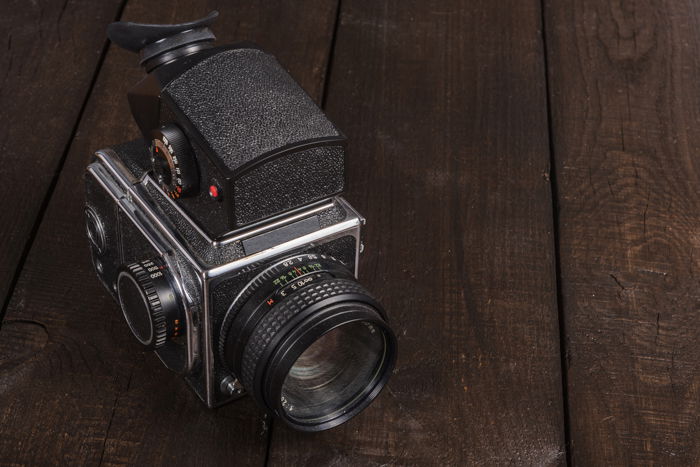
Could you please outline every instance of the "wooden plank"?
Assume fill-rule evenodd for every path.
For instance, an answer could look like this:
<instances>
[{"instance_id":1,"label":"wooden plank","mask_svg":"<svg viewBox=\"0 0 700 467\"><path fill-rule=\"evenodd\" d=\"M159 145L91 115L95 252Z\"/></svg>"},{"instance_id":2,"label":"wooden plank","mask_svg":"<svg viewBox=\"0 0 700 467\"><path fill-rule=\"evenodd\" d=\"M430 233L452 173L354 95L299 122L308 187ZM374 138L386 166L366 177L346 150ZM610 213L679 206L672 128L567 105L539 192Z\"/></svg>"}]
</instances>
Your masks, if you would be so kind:
<instances>
[{"instance_id":1,"label":"wooden plank","mask_svg":"<svg viewBox=\"0 0 700 467\"><path fill-rule=\"evenodd\" d=\"M9 305L7 318L0 334L0 464L69 465L125 464L132 465L262 465L269 443L259 413L249 399L210 412L178 376L166 370L153 354L144 354L131 336L118 308L99 285L90 262L82 219L84 169L93 150L139 136L127 107L126 90L142 76L137 56L112 47L109 51L52 198ZM336 11L336 2L307 1L304 5L245 1L225 5L215 28L220 44L241 39L253 40L277 55L316 98L320 100ZM127 20L173 22L202 16L213 7L206 1L155 4L141 0L130 1L124 15Z\"/></svg>"},{"instance_id":2,"label":"wooden plank","mask_svg":"<svg viewBox=\"0 0 700 467\"><path fill-rule=\"evenodd\" d=\"M0 149L0 212L2 216L0 232L0 319L25 249L32 239L35 222L41 211L44 200L55 178L87 94L106 42L104 29L118 14L122 0L96 2L56 1L42 0L35 2L13 0L0 3L0 39L3 45L3 52L0 56Z\"/></svg>"},{"instance_id":3,"label":"wooden plank","mask_svg":"<svg viewBox=\"0 0 700 467\"><path fill-rule=\"evenodd\" d=\"M547 1L546 24L554 151L560 210L559 219L562 289L568 359L568 386L573 465L697 465L700 460L700 443L696 434L696 421L700 414L699 398L700 322L697 318L699 291L697 280L700 215L699 176L700 152L700 84L696 76L700 65L700 13L693 2Z\"/></svg>"},{"instance_id":4,"label":"wooden plank","mask_svg":"<svg viewBox=\"0 0 700 467\"><path fill-rule=\"evenodd\" d=\"M350 139L348 199L368 218L360 277L386 306L399 337L399 362L392 381L372 407L342 427L313 436L296 433L275 423L270 455L271 465L560 465L565 463L561 386L544 71L539 1L401 1L383 2L343 0L327 100L327 112Z\"/></svg>"}]
</instances>

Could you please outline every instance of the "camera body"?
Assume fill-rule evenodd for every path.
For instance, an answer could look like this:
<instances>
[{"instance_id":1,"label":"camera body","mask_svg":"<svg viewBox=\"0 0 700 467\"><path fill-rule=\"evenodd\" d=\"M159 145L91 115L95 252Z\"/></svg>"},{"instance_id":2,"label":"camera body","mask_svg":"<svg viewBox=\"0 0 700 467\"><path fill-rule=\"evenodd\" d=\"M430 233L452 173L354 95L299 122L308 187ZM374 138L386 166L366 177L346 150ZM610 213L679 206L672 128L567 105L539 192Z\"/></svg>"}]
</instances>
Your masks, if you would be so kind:
<instances>
[{"instance_id":1,"label":"camera body","mask_svg":"<svg viewBox=\"0 0 700 467\"><path fill-rule=\"evenodd\" d=\"M129 105L144 138L97 151L86 172L86 223L94 267L101 282L121 307L134 336L172 370L182 374L197 395L212 409L250 392L265 409L300 430L315 431L342 423L367 405L384 386L395 361L395 340L380 304L355 281L364 219L338 194L344 189L345 138L274 58L250 43L212 48L213 35L208 28L216 13L199 21L171 26L113 23L108 35L120 46L139 52L148 75L128 93ZM323 396L310 396L308 368L325 368L319 363L303 368L298 362L321 357L310 352L317 339L338 347L343 339L336 328L352 329L350 341L353 363L323 363L338 373L326 382ZM357 366L376 357L378 362L361 374L370 382L340 408L327 408L330 399L351 385L350 378L341 385L343 368ZM307 405L327 414L303 415Z\"/></svg>"},{"instance_id":2,"label":"camera body","mask_svg":"<svg viewBox=\"0 0 700 467\"><path fill-rule=\"evenodd\" d=\"M360 228L364 220L342 197L333 197L249 228L237 230L222 238L212 239L165 192L148 171L133 172L126 167L135 167L150 157L143 141L129 143L98 151L86 174L86 221L94 267L100 280L118 303L117 278L124 265L148 261L154 265L143 267L149 275L167 275L170 288L181 304L180 332L171 331L166 341L154 351L168 368L181 374L207 406L215 407L241 396L244 392L237 376L232 374L224 362L221 345L223 324L232 304L246 286L261 273L282 260L304 258L298 264L317 263L319 259L333 258L356 274L358 257L361 249ZM288 282L294 284L294 273L290 273ZM295 261L288 264L293 271Z\"/></svg>"}]
</instances>

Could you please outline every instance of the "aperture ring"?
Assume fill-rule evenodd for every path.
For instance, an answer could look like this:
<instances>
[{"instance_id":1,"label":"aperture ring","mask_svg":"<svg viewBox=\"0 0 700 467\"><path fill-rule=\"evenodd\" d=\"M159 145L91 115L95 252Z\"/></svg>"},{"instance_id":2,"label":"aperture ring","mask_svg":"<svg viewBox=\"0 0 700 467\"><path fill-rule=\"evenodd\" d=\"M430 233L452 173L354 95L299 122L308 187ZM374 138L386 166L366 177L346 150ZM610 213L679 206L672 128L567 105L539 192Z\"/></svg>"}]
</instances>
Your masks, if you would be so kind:
<instances>
[{"instance_id":1,"label":"aperture ring","mask_svg":"<svg viewBox=\"0 0 700 467\"><path fill-rule=\"evenodd\" d=\"M285 259L263 271L250 283L243 289L230 306L221 324L218 340L219 354L230 372L241 379L242 372L241 368L245 346L258 323L264 316L270 312L270 306L264 302L270 298L279 303L287 298L281 295L282 290L290 286L297 278L282 284L275 283L275 279L281 276L286 276L295 266L303 268L305 274L297 277L304 280L312 275L328 274L336 278L344 278L354 281L354 276L345 266L330 256L307 253ZM315 280L301 288L309 287L321 281ZM309 268L313 263L321 266L316 268Z\"/></svg>"}]
</instances>

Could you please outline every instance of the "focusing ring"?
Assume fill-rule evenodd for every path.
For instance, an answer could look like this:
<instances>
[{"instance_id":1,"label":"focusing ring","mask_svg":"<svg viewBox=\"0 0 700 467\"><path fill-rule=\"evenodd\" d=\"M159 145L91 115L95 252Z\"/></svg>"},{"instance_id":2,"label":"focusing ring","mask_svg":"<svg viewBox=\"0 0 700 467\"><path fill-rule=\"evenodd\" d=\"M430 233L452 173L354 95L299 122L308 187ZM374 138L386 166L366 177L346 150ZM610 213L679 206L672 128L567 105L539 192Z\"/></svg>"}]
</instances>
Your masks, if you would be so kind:
<instances>
[{"instance_id":1,"label":"focusing ring","mask_svg":"<svg viewBox=\"0 0 700 467\"><path fill-rule=\"evenodd\" d=\"M234 320L238 315L239 309L269 280L273 277L276 268L272 268L265 271L261 274L249 285L244 289L231 306L224 318L219 336L219 354L224 362L226 362L226 346L227 342L230 338L230 329ZM229 362L228 366L233 367Z\"/></svg>"},{"instance_id":2,"label":"focusing ring","mask_svg":"<svg viewBox=\"0 0 700 467\"><path fill-rule=\"evenodd\" d=\"M377 396L388 380L396 360L396 339L388 324L382 307L355 278L346 266L329 256L315 253L305 253L279 261L257 275L232 302L220 328L219 343L220 356L227 367L259 405L270 414L278 416L291 427L305 431L317 431L330 428L346 421L361 411ZM352 397L332 389L332 398L338 398L332 404L344 403L337 406L318 407L318 414L302 415L298 411L293 413L294 407L302 407L305 402L291 403L283 394L285 381L296 361L314 344L333 329L359 322L365 324L370 333L381 332L383 350L376 354L376 362L359 359L361 366L376 365L373 374L366 373L356 381ZM360 377L349 372L349 378Z\"/></svg>"},{"instance_id":3,"label":"focusing ring","mask_svg":"<svg viewBox=\"0 0 700 467\"><path fill-rule=\"evenodd\" d=\"M241 368L245 346L255 327L265 314L271 312L271 307L264 303L272 297L274 304L287 299L279 294L284 289L298 279L311 276L316 276L312 281L320 282L324 276L329 276L354 280L353 276L346 267L330 256L315 254L302 254L281 261L267 268L248 284L230 306L221 325L219 337L219 354L229 370L240 379L242 372ZM275 284L275 279L281 277L289 277L291 270L300 268L304 274L294 278L284 284L279 283Z\"/></svg>"},{"instance_id":4,"label":"focusing ring","mask_svg":"<svg viewBox=\"0 0 700 467\"><path fill-rule=\"evenodd\" d=\"M247 343L243 354L241 378L244 386L250 390L254 384L254 379L263 372L263 368L257 368L265 350L271 351L274 346L270 344L282 328L291 323L295 317L304 311L313 311L308 309L326 299L335 298L336 303L341 295L352 295L354 300L358 297L363 297L374 305L374 301L369 293L359 283L345 279L334 278L310 286L291 296L273 308L261 319Z\"/></svg>"}]
</instances>

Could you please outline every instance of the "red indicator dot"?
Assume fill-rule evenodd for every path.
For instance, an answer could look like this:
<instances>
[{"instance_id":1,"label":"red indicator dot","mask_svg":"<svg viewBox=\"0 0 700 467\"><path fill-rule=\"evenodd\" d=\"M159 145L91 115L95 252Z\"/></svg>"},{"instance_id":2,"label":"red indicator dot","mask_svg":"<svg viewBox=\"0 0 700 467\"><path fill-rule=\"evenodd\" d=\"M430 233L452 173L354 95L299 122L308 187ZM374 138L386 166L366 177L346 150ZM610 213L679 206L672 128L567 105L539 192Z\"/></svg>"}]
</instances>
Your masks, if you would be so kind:
<instances>
[{"instance_id":1,"label":"red indicator dot","mask_svg":"<svg viewBox=\"0 0 700 467\"><path fill-rule=\"evenodd\" d=\"M267 304L270 305L272 305L274 303L274 299L271 298L267 300Z\"/></svg>"},{"instance_id":2,"label":"red indicator dot","mask_svg":"<svg viewBox=\"0 0 700 467\"><path fill-rule=\"evenodd\" d=\"M178 193L181 193L182 191L182 187L178 186L177 187L176 189Z\"/></svg>"},{"instance_id":3,"label":"red indicator dot","mask_svg":"<svg viewBox=\"0 0 700 467\"><path fill-rule=\"evenodd\" d=\"M209 188L209 193L211 197L216 199L219 195L219 191L217 186L215 185L211 185Z\"/></svg>"}]
</instances>

